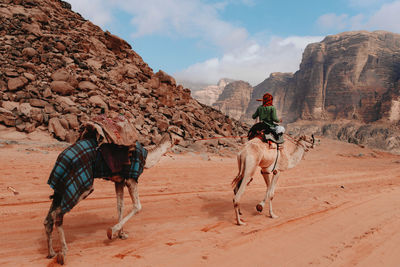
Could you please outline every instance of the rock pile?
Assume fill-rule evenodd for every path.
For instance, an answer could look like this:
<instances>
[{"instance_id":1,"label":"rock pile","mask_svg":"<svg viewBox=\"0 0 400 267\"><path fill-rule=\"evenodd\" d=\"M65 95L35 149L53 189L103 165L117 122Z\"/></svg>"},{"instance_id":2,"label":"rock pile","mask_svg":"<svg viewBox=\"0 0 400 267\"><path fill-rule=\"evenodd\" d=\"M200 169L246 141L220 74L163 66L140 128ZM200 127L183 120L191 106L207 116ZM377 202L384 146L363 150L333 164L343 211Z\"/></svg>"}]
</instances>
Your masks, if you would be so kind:
<instances>
[{"instance_id":1,"label":"rock pile","mask_svg":"<svg viewBox=\"0 0 400 267\"><path fill-rule=\"evenodd\" d=\"M161 133L171 130L180 133L188 141L216 136L244 135L247 130L243 125L216 110L199 103L191 97L190 90L176 84L175 79L161 70L155 73L130 46L126 41L98 27L71 10L71 6L67 2L56 0L2 0L0 7L0 123L28 133L38 129L50 131L57 139L72 142L76 140L78 127L93 115L97 115L104 111L123 114L134 124L143 144L148 145L157 143L161 138Z\"/></svg>"}]
</instances>

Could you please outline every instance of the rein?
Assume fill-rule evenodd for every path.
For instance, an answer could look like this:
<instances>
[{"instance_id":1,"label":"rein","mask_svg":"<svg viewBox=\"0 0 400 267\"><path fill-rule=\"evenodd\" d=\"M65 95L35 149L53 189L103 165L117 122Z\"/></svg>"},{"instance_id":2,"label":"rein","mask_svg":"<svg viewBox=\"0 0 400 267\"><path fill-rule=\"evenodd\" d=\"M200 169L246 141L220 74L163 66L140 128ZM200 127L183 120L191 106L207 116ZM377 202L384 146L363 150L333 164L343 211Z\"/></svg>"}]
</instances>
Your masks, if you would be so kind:
<instances>
[{"instance_id":1,"label":"rein","mask_svg":"<svg viewBox=\"0 0 400 267\"><path fill-rule=\"evenodd\" d=\"M275 173L276 175L275 170L277 163L279 155L279 147L277 144L277 154L274 165L272 170L272 174L273 172L275 176Z\"/></svg>"}]
</instances>

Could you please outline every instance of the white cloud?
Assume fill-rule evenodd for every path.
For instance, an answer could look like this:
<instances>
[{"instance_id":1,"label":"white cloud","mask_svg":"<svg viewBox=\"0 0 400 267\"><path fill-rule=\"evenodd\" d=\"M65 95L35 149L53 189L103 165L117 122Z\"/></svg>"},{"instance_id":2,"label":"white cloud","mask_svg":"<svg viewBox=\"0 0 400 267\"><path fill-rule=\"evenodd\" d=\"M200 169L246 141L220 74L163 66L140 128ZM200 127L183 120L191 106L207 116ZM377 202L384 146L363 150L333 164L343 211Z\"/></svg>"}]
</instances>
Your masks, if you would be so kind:
<instances>
[{"instance_id":1,"label":"white cloud","mask_svg":"<svg viewBox=\"0 0 400 267\"><path fill-rule=\"evenodd\" d=\"M395 1L395 2L383 5L376 13L371 16L365 25L369 29L377 29L391 31L399 33L400 31L400 1Z\"/></svg>"},{"instance_id":2,"label":"white cloud","mask_svg":"<svg viewBox=\"0 0 400 267\"><path fill-rule=\"evenodd\" d=\"M321 30L335 32L347 30L384 30L400 33L400 2L399 0L384 4L385 0L350 0L351 5L363 7L367 8L364 12L354 16L350 16L347 14L342 14L338 15L333 13L324 14L317 19L316 23ZM378 7L374 6L380 4Z\"/></svg>"},{"instance_id":3,"label":"white cloud","mask_svg":"<svg viewBox=\"0 0 400 267\"><path fill-rule=\"evenodd\" d=\"M72 10L80 13L84 18L88 19L98 26L103 27L112 21L111 6L109 6L108 2L103 0L93 0L89 1L75 0L65 0L72 5Z\"/></svg>"},{"instance_id":4,"label":"white cloud","mask_svg":"<svg viewBox=\"0 0 400 267\"><path fill-rule=\"evenodd\" d=\"M321 16L317 19L317 24L320 29L325 30L342 30L348 27L349 25L349 16L346 14L337 15L333 13L329 13Z\"/></svg>"},{"instance_id":5,"label":"white cloud","mask_svg":"<svg viewBox=\"0 0 400 267\"><path fill-rule=\"evenodd\" d=\"M248 33L245 28L236 26L223 20L219 16L219 12L224 9L227 5L232 4L253 5L255 0L229 0L210 3L200 0L153 0L149 1L135 0L115 0L111 1L103 0L93 0L89 1L75 0L66 0L72 4L73 10L81 13L84 17L89 19L94 23L102 27L113 21L112 11L122 10L132 16L131 22L132 26L132 35L135 39L147 35L176 36L200 39L213 46L215 46L225 51L233 49L237 46L243 44L248 39Z\"/></svg>"},{"instance_id":6,"label":"white cloud","mask_svg":"<svg viewBox=\"0 0 400 267\"><path fill-rule=\"evenodd\" d=\"M268 44L262 45L254 41L246 43L247 45L225 54L220 58L214 58L193 65L184 70L174 74L178 80L183 81L188 80L194 82L215 84L220 78L224 77L247 81L254 85L256 85L261 82L273 72L293 72L297 71L305 46L310 43L321 41L323 36L307 36L303 37L297 36L293 36L284 39L277 37L272 38Z\"/></svg>"},{"instance_id":7,"label":"white cloud","mask_svg":"<svg viewBox=\"0 0 400 267\"><path fill-rule=\"evenodd\" d=\"M181 37L192 38L208 45L212 45L220 49L222 53L221 57L214 58L192 65L176 74L177 80L185 80L215 83L222 77L226 77L248 81L255 85L268 77L271 72L293 72L297 70L300 62L303 50L308 42L320 41L323 37L303 37L295 36L283 39L278 37L272 38L267 42L256 41L252 38L259 38L259 35L251 37L246 29L232 24L220 18L219 13L229 5L253 5L256 0L228 0L215 2L199 0L153 0L149 1L135 0L115 0L111 1L103 0L84 1L80 0L68 0L72 5L74 10L80 13L94 23L103 26L112 22L112 11L121 10L132 16L132 34L137 38L148 35L163 35L169 37L177 36Z\"/></svg>"}]
</instances>

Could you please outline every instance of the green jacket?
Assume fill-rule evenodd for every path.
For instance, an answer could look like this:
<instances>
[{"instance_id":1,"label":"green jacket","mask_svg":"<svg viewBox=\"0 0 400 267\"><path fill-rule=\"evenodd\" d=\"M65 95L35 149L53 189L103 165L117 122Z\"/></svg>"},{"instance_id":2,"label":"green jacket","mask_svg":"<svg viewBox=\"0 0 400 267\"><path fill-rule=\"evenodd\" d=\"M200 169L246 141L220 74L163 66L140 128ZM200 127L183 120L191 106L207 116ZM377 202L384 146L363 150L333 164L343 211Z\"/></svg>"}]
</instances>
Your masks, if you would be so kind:
<instances>
[{"instance_id":1,"label":"green jacket","mask_svg":"<svg viewBox=\"0 0 400 267\"><path fill-rule=\"evenodd\" d=\"M277 124L279 121L279 120L277 116L276 108L273 106L264 106L260 105L252 116L253 119L256 119L258 117L260 118L260 122L261 121L267 124L267 125L271 127L275 125L275 121Z\"/></svg>"}]
</instances>

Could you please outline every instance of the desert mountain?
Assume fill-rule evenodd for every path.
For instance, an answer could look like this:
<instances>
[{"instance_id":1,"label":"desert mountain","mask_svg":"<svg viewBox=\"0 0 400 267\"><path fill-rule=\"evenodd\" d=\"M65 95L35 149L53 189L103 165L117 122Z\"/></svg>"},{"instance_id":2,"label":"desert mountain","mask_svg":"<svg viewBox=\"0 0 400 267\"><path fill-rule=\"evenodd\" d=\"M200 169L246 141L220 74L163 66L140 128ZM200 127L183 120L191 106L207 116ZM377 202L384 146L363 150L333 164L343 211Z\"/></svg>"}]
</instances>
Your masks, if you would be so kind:
<instances>
[{"instance_id":1,"label":"desert mountain","mask_svg":"<svg viewBox=\"0 0 400 267\"><path fill-rule=\"evenodd\" d=\"M250 103L246 113L247 118L256 110L255 99L259 98L266 92L272 93L279 113L286 123L293 122L297 120L306 120L321 125L316 129L322 134L336 136L341 139L359 143L373 143L378 147L388 149L400 149L400 142L398 128L400 117L400 92L399 88L400 68L400 35L383 31L368 32L364 31L356 31L327 36L324 40L318 43L309 44L304 51L300 68L295 74L285 73L277 73L272 75L254 89Z\"/></svg>"},{"instance_id":2,"label":"desert mountain","mask_svg":"<svg viewBox=\"0 0 400 267\"><path fill-rule=\"evenodd\" d=\"M300 119L331 120L338 119L355 119L362 122L372 122L380 120L395 122L400 121L400 114L397 107L400 100L399 86L400 70L400 35L382 31L369 32L363 31L347 32L341 34L328 36L322 42L310 44L305 49L299 71L294 74L273 74L266 80L255 87L247 114L255 111L254 99L259 98L266 91L274 93L278 109L288 122Z\"/></svg>"},{"instance_id":3,"label":"desert mountain","mask_svg":"<svg viewBox=\"0 0 400 267\"><path fill-rule=\"evenodd\" d=\"M234 81L233 79L223 78L218 81L217 85L210 85L206 86L199 90L193 92L193 97L201 103L206 104L204 105L212 106L217 100L220 95L223 91L225 87L226 86L230 83Z\"/></svg>"},{"instance_id":4,"label":"desert mountain","mask_svg":"<svg viewBox=\"0 0 400 267\"><path fill-rule=\"evenodd\" d=\"M293 77L293 73L272 73L269 78L268 78L258 85L254 87L251 98L248 104L247 111L242 115L242 120L252 124L254 121L251 117L261 103L255 99L261 99L264 93L267 92L271 93L274 97L274 104L278 111L282 114L283 107L285 94L281 92L285 92L287 85Z\"/></svg>"},{"instance_id":5,"label":"desert mountain","mask_svg":"<svg viewBox=\"0 0 400 267\"><path fill-rule=\"evenodd\" d=\"M162 133L173 128L188 140L193 140L219 135L243 135L246 131L240 123L231 119L212 108L201 104L191 97L190 90L176 84L175 79L161 70L155 73L130 46L126 41L100 28L71 10L70 4L57 0L1 0L0 8L0 123L28 133L38 130L49 131L58 139L73 142L77 137L77 130L81 124L92 116L101 113L103 109L112 113L125 115L135 126L143 143L147 145L157 143L160 139Z\"/></svg>"},{"instance_id":6,"label":"desert mountain","mask_svg":"<svg viewBox=\"0 0 400 267\"><path fill-rule=\"evenodd\" d=\"M213 107L221 111L225 114L237 120L239 120L246 110L253 90L253 88L248 82L240 81L235 81L226 85L216 101L213 105Z\"/></svg>"}]
</instances>

